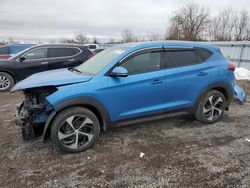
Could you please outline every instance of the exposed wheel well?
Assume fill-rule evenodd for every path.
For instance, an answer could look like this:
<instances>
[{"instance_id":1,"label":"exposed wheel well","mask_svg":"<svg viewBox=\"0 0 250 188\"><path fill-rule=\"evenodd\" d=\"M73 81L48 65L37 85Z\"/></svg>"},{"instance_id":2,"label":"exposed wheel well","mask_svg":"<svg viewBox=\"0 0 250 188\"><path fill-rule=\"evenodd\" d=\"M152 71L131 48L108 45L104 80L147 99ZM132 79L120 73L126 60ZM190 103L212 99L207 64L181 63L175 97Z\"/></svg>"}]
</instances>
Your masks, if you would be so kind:
<instances>
[{"instance_id":1,"label":"exposed wheel well","mask_svg":"<svg viewBox=\"0 0 250 188\"><path fill-rule=\"evenodd\" d=\"M222 93L224 96L227 102L229 99L229 95L226 89L222 87L216 87L211 89L216 90Z\"/></svg>"},{"instance_id":2,"label":"exposed wheel well","mask_svg":"<svg viewBox=\"0 0 250 188\"><path fill-rule=\"evenodd\" d=\"M101 130L106 131L106 128L104 126L104 120L99 110L96 108L90 105L84 105L82 106L88 109L94 113L97 117L99 121L101 128L100 126Z\"/></svg>"}]
</instances>

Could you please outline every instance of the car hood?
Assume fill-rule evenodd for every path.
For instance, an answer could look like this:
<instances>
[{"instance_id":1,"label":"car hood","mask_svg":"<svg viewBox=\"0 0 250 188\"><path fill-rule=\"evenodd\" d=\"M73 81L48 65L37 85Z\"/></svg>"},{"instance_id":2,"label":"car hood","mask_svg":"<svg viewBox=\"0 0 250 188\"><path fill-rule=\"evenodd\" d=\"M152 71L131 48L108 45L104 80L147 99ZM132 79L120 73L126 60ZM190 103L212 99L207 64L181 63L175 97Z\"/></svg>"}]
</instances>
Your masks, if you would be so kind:
<instances>
[{"instance_id":1,"label":"car hood","mask_svg":"<svg viewBox=\"0 0 250 188\"><path fill-rule=\"evenodd\" d=\"M79 74L75 72L73 72L67 69L59 69L57 70L47 71L39 73L34 74L23 80L19 82L12 88L11 92L18 90L22 90L32 88L38 87L53 86L67 85L70 84L85 82L89 81L92 77L93 76L87 76Z\"/></svg>"}]
</instances>

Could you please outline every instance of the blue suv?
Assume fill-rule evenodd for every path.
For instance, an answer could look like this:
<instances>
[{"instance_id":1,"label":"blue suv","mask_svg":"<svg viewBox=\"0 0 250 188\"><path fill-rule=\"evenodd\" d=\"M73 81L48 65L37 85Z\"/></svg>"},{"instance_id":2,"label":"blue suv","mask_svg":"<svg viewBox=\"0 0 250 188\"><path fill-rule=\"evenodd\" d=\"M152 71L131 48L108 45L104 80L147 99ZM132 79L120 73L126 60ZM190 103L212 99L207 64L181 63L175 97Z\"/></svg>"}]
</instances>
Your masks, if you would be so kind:
<instances>
[{"instance_id":1,"label":"blue suv","mask_svg":"<svg viewBox=\"0 0 250 188\"><path fill-rule=\"evenodd\" d=\"M246 97L244 91L235 84L234 70L236 65L229 64L217 47L208 45L184 42L151 42L143 43L122 44L103 51L77 67L69 69L59 69L35 74L16 84L12 91L22 90L26 99L19 105L15 123L22 127L22 134L25 141L37 137L45 141L50 135L53 143L62 150L68 152L77 152L85 150L93 146L97 141L101 131L106 131L113 126L138 122L166 116L182 114L192 114L198 121L209 124L216 122L222 118L225 110L229 110L229 106L233 98L243 103Z\"/></svg>"}]
</instances>

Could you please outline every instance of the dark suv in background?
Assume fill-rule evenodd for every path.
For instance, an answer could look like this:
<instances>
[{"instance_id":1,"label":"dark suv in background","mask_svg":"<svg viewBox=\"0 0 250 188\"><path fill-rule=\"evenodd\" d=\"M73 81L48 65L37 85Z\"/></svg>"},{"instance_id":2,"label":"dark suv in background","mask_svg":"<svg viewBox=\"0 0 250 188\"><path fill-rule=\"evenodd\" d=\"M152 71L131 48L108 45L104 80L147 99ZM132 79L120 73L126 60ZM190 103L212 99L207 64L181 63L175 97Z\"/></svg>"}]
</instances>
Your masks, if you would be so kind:
<instances>
[{"instance_id":1,"label":"dark suv in background","mask_svg":"<svg viewBox=\"0 0 250 188\"><path fill-rule=\"evenodd\" d=\"M7 60L0 60L0 91L9 91L13 86L17 82L22 80L31 75L35 73L44 71L49 70L70 67L74 67L84 62L88 59L93 56L93 53L86 47L80 45L64 44L49 44L47 45L38 45L25 50Z\"/></svg>"}]
</instances>

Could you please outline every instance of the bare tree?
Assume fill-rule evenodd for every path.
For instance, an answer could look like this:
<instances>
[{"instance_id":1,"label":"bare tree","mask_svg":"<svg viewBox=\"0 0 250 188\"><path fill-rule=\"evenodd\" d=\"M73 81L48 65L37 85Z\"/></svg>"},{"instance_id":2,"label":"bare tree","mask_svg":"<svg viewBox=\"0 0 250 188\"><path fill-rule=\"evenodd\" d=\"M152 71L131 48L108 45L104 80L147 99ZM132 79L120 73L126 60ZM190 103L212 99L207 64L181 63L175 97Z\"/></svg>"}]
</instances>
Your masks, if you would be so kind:
<instances>
[{"instance_id":1,"label":"bare tree","mask_svg":"<svg viewBox=\"0 0 250 188\"><path fill-rule=\"evenodd\" d=\"M162 36L158 33L151 33L148 38L149 41L157 41L162 40Z\"/></svg>"},{"instance_id":2,"label":"bare tree","mask_svg":"<svg viewBox=\"0 0 250 188\"><path fill-rule=\"evenodd\" d=\"M131 42L135 41L135 38L133 32L129 29L128 28L124 29L121 33L122 37L122 41L125 42Z\"/></svg>"},{"instance_id":3,"label":"bare tree","mask_svg":"<svg viewBox=\"0 0 250 188\"><path fill-rule=\"evenodd\" d=\"M77 42L73 39L63 39L59 42L66 43L72 43L76 44Z\"/></svg>"},{"instance_id":4,"label":"bare tree","mask_svg":"<svg viewBox=\"0 0 250 188\"><path fill-rule=\"evenodd\" d=\"M84 44L89 43L89 39L88 38L85 34L81 33L79 33L75 35L75 39L76 43L80 44Z\"/></svg>"},{"instance_id":5,"label":"bare tree","mask_svg":"<svg viewBox=\"0 0 250 188\"><path fill-rule=\"evenodd\" d=\"M248 11L244 10L243 10L241 11L240 11L237 17L237 19L235 25L235 33L234 40L239 41L245 40L249 40L250 39L249 24L249 18Z\"/></svg>"},{"instance_id":6,"label":"bare tree","mask_svg":"<svg viewBox=\"0 0 250 188\"><path fill-rule=\"evenodd\" d=\"M92 42L92 43L97 44L99 43L98 39L95 37L93 37Z\"/></svg>"},{"instance_id":7,"label":"bare tree","mask_svg":"<svg viewBox=\"0 0 250 188\"><path fill-rule=\"evenodd\" d=\"M229 8L227 8L219 13L218 16L212 19L208 28L209 28L209 33L212 41L228 41L233 39L233 35L235 24L237 20L237 13L233 10Z\"/></svg>"},{"instance_id":8,"label":"bare tree","mask_svg":"<svg viewBox=\"0 0 250 188\"><path fill-rule=\"evenodd\" d=\"M15 43L14 39L10 37L8 40L8 43L11 44Z\"/></svg>"},{"instance_id":9,"label":"bare tree","mask_svg":"<svg viewBox=\"0 0 250 188\"><path fill-rule=\"evenodd\" d=\"M60 41L63 43L71 43L80 44L84 44L89 43L89 38L85 35L81 33L79 33L75 35L74 39L70 38L72 39L69 38L63 39Z\"/></svg>"},{"instance_id":10,"label":"bare tree","mask_svg":"<svg viewBox=\"0 0 250 188\"><path fill-rule=\"evenodd\" d=\"M230 8L227 8L219 12L218 16L212 19L208 28L209 35L211 40L216 41L227 41L234 40L238 41L243 40L248 40L250 39L249 16L247 11L245 10L238 12Z\"/></svg>"},{"instance_id":11,"label":"bare tree","mask_svg":"<svg viewBox=\"0 0 250 188\"><path fill-rule=\"evenodd\" d=\"M170 24L168 30L167 36L166 39L185 40L194 41L201 40L202 38L202 34L209 22L210 13L209 12L208 8L197 5L199 4L191 3L187 3L185 6L176 11L172 17L170 19Z\"/></svg>"},{"instance_id":12,"label":"bare tree","mask_svg":"<svg viewBox=\"0 0 250 188\"><path fill-rule=\"evenodd\" d=\"M0 41L0 46L5 45L6 45L6 41Z\"/></svg>"},{"instance_id":13,"label":"bare tree","mask_svg":"<svg viewBox=\"0 0 250 188\"><path fill-rule=\"evenodd\" d=\"M112 38L111 37L108 43L112 43L111 44L115 43L115 40Z\"/></svg>"}]
</instances>

